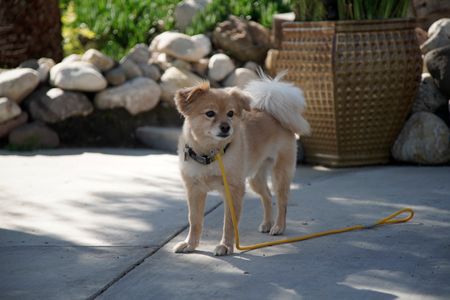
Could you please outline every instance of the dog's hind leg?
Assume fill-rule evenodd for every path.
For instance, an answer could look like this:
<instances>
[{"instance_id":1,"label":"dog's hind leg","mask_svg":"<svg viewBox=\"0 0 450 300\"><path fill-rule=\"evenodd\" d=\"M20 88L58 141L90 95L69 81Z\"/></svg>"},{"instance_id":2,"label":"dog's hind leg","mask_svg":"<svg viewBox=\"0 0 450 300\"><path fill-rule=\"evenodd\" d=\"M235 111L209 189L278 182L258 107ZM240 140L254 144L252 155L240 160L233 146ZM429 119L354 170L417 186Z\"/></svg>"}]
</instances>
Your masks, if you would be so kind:
<instances>
[{"instance_id":1,"label":"dog's hind leg","mask_svg":"<svg viewBox=\"0 0 450 300\"><path fill-rule=\"evenodd\" d=\"M206 197L206 192L197 189L192 187L187 189L188 198L189 218L189 232L187 237L185 241L177 244L174 248L174 252L179 253L186 253L193 252L198 245L201 237L202 230L203 224L205 203Z\"/></svg>"},{"instance_id":2,"label":"dog's hind leg","mask_svg":"<svg viewBox=\"0 0 450 300\"><path fill-rule=\"evenodd\" d=\"M296 162L296 146L291 147L286 147L279 152L272 171L272 180L277 199L277 216L274 224L270 230L270 235L279 235L284 232L286 225L286 214L290 185L295 172Z\"/></svg>"},{"instance_id":3,"label":"dog's hind leg","mask_svg":"<svg viewBox=\"0 0 450 300\"><path fill-rule=\"evenodd\" d=\"M258 229L261 232L265 233L269 232L271 228L273 223L272 218L272 198L270 190L267 184L267 173L270 166L270 161L265 161L255 175L248 181L253 191L260 195L261 200L264 212L263 215L263 220Z\"/></svg>"}]
</instances>

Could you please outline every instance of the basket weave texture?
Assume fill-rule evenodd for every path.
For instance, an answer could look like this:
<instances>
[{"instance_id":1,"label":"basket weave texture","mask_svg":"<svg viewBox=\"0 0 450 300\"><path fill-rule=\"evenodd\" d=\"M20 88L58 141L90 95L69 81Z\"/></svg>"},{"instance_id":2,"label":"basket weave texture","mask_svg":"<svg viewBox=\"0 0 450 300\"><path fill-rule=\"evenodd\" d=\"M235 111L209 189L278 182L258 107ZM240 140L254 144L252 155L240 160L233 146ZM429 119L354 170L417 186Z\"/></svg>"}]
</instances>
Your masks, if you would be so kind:
<instances>
[{"instance_id":1,"label":"basket weave texture","mask_svg":"<svg viewBox=\"0 0 450 300\"><path fill-rule=\"evenodd\" d=\"M277 72L285 69L289 70L287 80L294 82L304 90L307 104L305 115L312 128L312 135L303 138L306 162L337 166L348 166L385 163L389 161L391 147L400 131L409 112L419 84L422 67L422 61L419 47L414 31L414 22L410 20L396 19L398 20L317 22L296 22L284 23L282 48L275 60L274 67Z\"/></svg>"}]
</instances>

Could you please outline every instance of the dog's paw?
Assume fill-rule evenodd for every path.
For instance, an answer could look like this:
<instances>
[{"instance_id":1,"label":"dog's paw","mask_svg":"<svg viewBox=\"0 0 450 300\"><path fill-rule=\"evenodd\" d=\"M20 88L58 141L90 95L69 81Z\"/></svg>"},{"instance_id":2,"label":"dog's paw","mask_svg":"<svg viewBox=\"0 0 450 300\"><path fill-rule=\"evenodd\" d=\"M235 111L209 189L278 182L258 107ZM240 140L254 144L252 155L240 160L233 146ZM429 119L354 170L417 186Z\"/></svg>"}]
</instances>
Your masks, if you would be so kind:
<instances>
[{"instance_id":1,"label":"dog's paw","mask_svg":"<svg viewBox=\"0 0 450 300\"><path fill-rule=\"evenodd\" d=\"M214 250L214 256L218 256L231 255L233 252L233 246L230 247L223 244L218 244Z\"/></svg>"},{"instance_id":2,"label":"dog's paw","mask_svg":"<svg viewBox=\"0 0 450 300\"><path fill-rule=\"evenodd\" d=\"M270 230L269 234L272 235L279 235L283 234L284 230L285 230L285 226L279 225L280 224L275 224L275 226L274 224Z\"/></svg>"},{"instance_id":3,"label":"dog's paw","mask_svg":"<svg viewBox=\"0 0 450 300\"><path fill-rule=\"evenodd\" d=\"M190 253L194 251L195 249L196 248L192 245L190 245L186 242L178 242L173 249L174 252L177 253Z\"/></svg>"},{"instance_id":4,"label":"dog's paw","mask_svg":"<svg viewBox=\"0 0 450 300\"><path fill-rule=\"evenodd\" d=\"M270 230L272 226L272 222L263 222L259 225L258 230L259 232L264 233L268 233Z\"/></svg>"}]
</instances>

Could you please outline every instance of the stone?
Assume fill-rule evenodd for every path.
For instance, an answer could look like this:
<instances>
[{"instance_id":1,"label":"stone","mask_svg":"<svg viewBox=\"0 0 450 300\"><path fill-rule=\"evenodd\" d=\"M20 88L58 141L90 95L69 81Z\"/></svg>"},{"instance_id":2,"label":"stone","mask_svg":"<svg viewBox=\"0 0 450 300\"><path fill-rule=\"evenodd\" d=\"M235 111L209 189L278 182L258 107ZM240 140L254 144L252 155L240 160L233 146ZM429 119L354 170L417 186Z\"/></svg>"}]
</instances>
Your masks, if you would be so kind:
<instances>
[{"instance_id":1,"label":"stone","mask_svg":"<svg viewBox=\"0 0 450 300\"><path fill-rule=\"evenodd\" d=\"M201 43L196 42L188 35L176 32L167 31L160 34L153 39L149 47L151 52L161 52L182 60L194 62L200 60L204 55L205 49L199 44Z\"/></svg>"},{"instance_id":2,"label":"stone","mask_svg":"<svg viewBox=\"0 0 450 300\"><path fill-rule=\"evenodd\" d=\"M89 92L96 92L105 89L107 85L107 81L97 69L92 64L81 61L75 61L73 62L63 62L56 65L50 70L50 82L53 86L69 90Z\"/></svg>"},{"instance_id":3,"label":"stone","mask_svg":"<svg viewBox=\"0 0 450 300\"><path fill-rule=\"evenodd\" d=\"M56 132L51 129L45 125L39 122L34 122L32 123L28 123L14 129L9 135L9 144L14 147L22 149L51 148L59 147L59 138Z\"/></svg>"},{"instance_id":4,"label":"stone","mask_svg":"<svg viewBox=\"0 0 450 300\"><path fill-rule=\"evenodd\" d=\"M419 27L416 27L415 30L416 37L418 41L419 45L421 45L425 43L427 41L428 37L428 32L423 29Z\"/></svg>"},{"instance_id":5,"label":"stone","mask_svg":"<svg viewBox=\"0 0 450 300\"><path fill-rule=\"evenodd\" d=\"M41 58L36 62L38 62L38 66L37 70L39 74L39 79L41 83L45 83L48 79L50 70L55 64L54 60L50 58Z\"/></svg>"},{"instance_id":6,"label":"stone","mask_svg":"<svg viewBox=\"0 0 450 300\"><path fill-rule=\"evenodd\" d=\"M203 58L196 62L191 64L191 70L197 74L202 77L206 77L208 69L209 62L209 58Z\"/></svg>"},{"instance_id":7,"label":"stone","mask_svg":"<svg viewBox=\"0 0 450 300\"><path fill-rule=\"evenodd\" d=\"M450 46L443 47L432 50L426 54L424 59L428 71L434 79L435 83L438 88L446 97L450 98Z\"/></svg>"},{"instance_id":8,"label":"stone","mask_svg":"<svg viewBox=\"0 0 450 300\"><path fill-rule=\"evenodd\" d=\"M251 61L249 61L245 63L243 67L244 68L251 70L255 72L258 72L258 69L262 68L256 63Z\"/></svg>"},{"instance_id":9,"label":"stone","mask_svg":"<svg viewBox=\"0 0 450 300\"><path fill-rule=\"evenodd\" d=\"M19 103L36 88L39 83L39 73L35 70L28 68L20 68L16 69L13 69L0 73L0 97L5 97L18 103Z\"/></svg>"},{"instance_id":10,"label":"stone","mask_svg":"<svg viewBox=\"0 0 450 300\"><path fill-rule=\"evenodd\" d=\"M428 31L428 39L421 46L421 50L423 54L425 54L434 49L450 45L450 18L443 18L445 19L440 19L432 24Z\"/></svg>"},{"instance_id":11,"label":"stone","mask_svg":"<svg viewBox=\"0 0 450 300\"><path fill-rule=\"evenodd\" d=\"M159 67L155 64L150 64L144 63L138 65L142 72L143 76L151 79L155 81L157 81L160 79L161 75L161 73Z\"/></svg>"},{"instance_id":12,"label":"stone","mask_svg":"<svg viewBox=\"0 0 450 300\"><path fill-rule=\"evenodd\" d=\"M246 61L253 61L259 63L263 62L270 47L270 31L256 22L243 20L235 16L230 16L227 20L218 24L213 32L213 41L216 47L217 48L222 49L233 57L243 62Z\"/></svg>"},{"instance_id":13,"label":"stone","mask_svg":"<svg viewBox=\"0 0 450 300\"><path fill-rule=\"evenodd\" d=\"M24 124L28 121L28 115L26 112L22 112L20 115L1 124L0 125L0 138L2 138L6 136L14 129Z\"/></svg>"},{"instance_id":14,"label":"stone","mask_svg":"<svg viewBox=\"0 0 450 300\"><path fill-rule=\"evenodd\" d=\"M14 118L21 114L22 110L16 102L5 97L0 97L0 124L1 124Z\"/></svg>"},{"instance_id":15,"label":"stone","mask_svg":"<svg viewBox=\"0 0 450 300\"><path fill-rule=\"evenodd\" d=\"M29 111L33 119L48 123L53 123L60 122L68 118L78 116L86 116L93 112L93 106L85 94L79 92L67 91L57 88L42 87L29 96L28 103Z\"/></svg>"},{"instance_id":16,"label":"stone","mask_svg":"<svg viewBox=\"0 0 450 300\"><path fill-rule=\"evenodd\" d=\"M147 64L150 57L150 53L146 44L141 43L136 45L131 49L127 55L127 57L137 64Z\"/></svg>"},{"instance_id":17,"label":"stone","mask_svg":"<svg viewBox=\"0 0 450 300\"><path fill-rule=\"evenodd\" d=\"M173 98L177 90L182 88L189 87L193 86L203 81L201 78L189 71L181 69L175 67L171 67L165 71L161 78L161 82L160 84L162 92L161 99L171 104L175 104Z\"/></svg>"},{"instance_id":18,"label":"stone","mask_svg":"<svg viewBox=\"0 0 450 300\"><path fill-rule=\"evenodd\" d=\"M214 54L209 60L208 67L208 77L213 80L216 81L221 81L235 69L235 66L233 62L229 56L225 54L219 53L218 54Z\"/></svg>"},{"instance_id":19,"label":"stone","mask_svg":"<svg viewBox=\"0 0 450 300\"><path fill-rule=\"evenodd\" d=\"M199 49L200 52L202 57L204 57L206 56L211 52L212 48L212 44L210 38L204 34L199 34L191 37L191 38Z\"/></svg>"},{"instance_id":20,"label":"stone","mask_svg":"<svg viewBox=\"0 0 450 300\"><path fill-rule=\"evenodd\" d=\"M191 71L191 67L192 68L190 63L186 61L178 59L176 59L170 63L170 66L189 71Z\"/></svg>"},{"instance_id":21,"label":"stone","mask_svg":"<svg viewBox=\"0 0 450 300\"><path fill-rule=\"evenodd\" d=\"M109 84L115 86L123 84L126 80L127 79L126 76L125 71L121 65L118 65L118 66L114 68L109 70L105 73L105 77L108 83Z\"/></svg>"},{"instance_id":22,"label":"stone","mask_svg":"<svg viewBox=\"0 0 450 300\"><path fill-rule=\"evenodd\" d=\"M168 127L144 126L136 129L136 136L139 141L143 144L153 149L159 150L167 152L176 153L178 144L179 137L181 133L181 127Z\"/></svg>"},{"instance_id":23,"label":"stone","mask_svg":"<svg viewBox=\"0 0 450 300\"><path fill-rule=\"evenodd\" d=\"M96 49L90 49L85 52L81 58L82 61L85 61L91 63L101 71L104 72L112 68L115 64L113 59Z\"/></svg>"},{"instance_id":24,"label":"stone","mask_svg":"<svg viewBox=\"0 0 450 300\"><path fill-rule=\"evenodd\" d=\"M428 28L436 21L442 18L447 18L450 14L450 2L441 0L412 0L410 4L410 8L407 17L411 17L415 19L418 26L422 28Z\"/></svg>"},{"instance_id":25,"label":"stone","mask_svg":"<svg viewBox=\"0 0 450 300\"><path fill-rule=\"evenodd\" d=\"M62 62L70 62L81 61L82 57L81 55L77 54L72 54L70 55L69 55L62 60Z\"/></svg>"},{"instance_id":26,"label":"stone","mask_svg":"<svg viewBox=\"0 0 450 300\"><path fill-rule=\"evenodd\" d=\"M421 164L439 164L448 162L450 159L450 131L446 124L438 117L431 113L427 112L419 112L412 115L403 128L394 144L392 151L393 158L399 161L416 163Z\"/></svg>"},{"instance_id":27,"label":"stone","mask_svg":"<svg viewBox=\"0 0 450 300\"><path fill-rule=\"evenodd\" d=\"M174 59L165 53L154 53L151 57L149 61L149 63L157 65L160 69L164 71L171 67L171 63Z\"/></svg>"},{"instance_id":28,"label":"stone","mask_svg":"<svg viewBox=\"0 0 450 300\"><path fill-rule=\"evenodd\" d=\"M449 102L437 108L434 112L434 114L444 121L446 125L450 128L450 101L447 101Z\"/></svg>"},{"instance_id":29,"label":"stone","mask_svg":"<svg viewBox=\"0 0 450 300\"><path fill-rule=\"evenodd\" d=\"M255 72L245 68L237 68L226 78L223 84L226 87L232 87L236 86L240 88L244 88L249 81L253 80L257 80L260 78L259 77Z\"/></svg>"},{"instance_id":30,"label":"stone","mask_svg":"<svg viewBox=\"0 0 450 300\"><path fill-rule=\"evenodd\" d=\"M120 62L121 67L122 67L125 72L125 75L127 79L131 79L142 76L143 75L141 70L137 64L134 61L127 57L124 57Z\"/></svg>"},{"instance_id":31,"label":"stone","mask_svg":"<svg viewBox=\"0 0 450 300\"><path fill-rule=\"evenodd\" d=\"M130 114L135 115L139 113L153 109L158 103L160 99L161 90L157 83L149 78L141 77L137 77L120 86L109 88L97 94L94 100L96 107L100 109L109 109L117 107L124 107Z\"/></svg>"},{"instance_id":32,"label":"stone","mask_svg":"<svg viewBox=\"0 0 450 300\"><path fill-rule=\"evenodd\" d=\"M184 32L186 28L191 24L194 17L205 8L207 4L211 2L211 0L184 0L179 2L176 7L174 13L175 24L176 28Z\"/></svg>"},{"instance_id":33,"label":"stone","mask_svg":"<svg viewBox=\"0 0 450 300\"><path fill-rule=\"evenodd\" d=\"M38 61L37 59L29 59L21 63L20 64L18 67L19 68L30 68L36 70L37 70L39 66Z\"/></svg>"},{"instance_id":34,"label":"stone","mask_svg":"<svg viewBox=\"0 0 450 300\"><path fill-rule=\"evenodd\" d=\"M435 84L433 79L429 73L423 73L419 89L416 95L416 99L415 100L412 107L412 112L426 111L427 112L435 112L437 108L441 106L447 104L448 100L439 90Z\"/></svg>"}]
</instances>

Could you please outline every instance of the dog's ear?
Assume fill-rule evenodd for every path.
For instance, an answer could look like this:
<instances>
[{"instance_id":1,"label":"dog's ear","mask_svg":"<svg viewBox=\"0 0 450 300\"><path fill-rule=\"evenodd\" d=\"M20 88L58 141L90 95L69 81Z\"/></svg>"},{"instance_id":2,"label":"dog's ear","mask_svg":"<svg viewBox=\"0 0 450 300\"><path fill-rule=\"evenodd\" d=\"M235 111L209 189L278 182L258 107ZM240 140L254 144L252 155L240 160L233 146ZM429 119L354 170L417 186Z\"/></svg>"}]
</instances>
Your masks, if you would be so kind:
<instances>
[{"instance_id":1,"label":"dog's ear","mask_svg":"<svg viewBox=\"0 0 450 300\"><path fill-rule=\"evenodd\" d=\"M240 109L243 110L250 111L251 109L251 98L241 90L240 89L235 87L230 90L230 95L236 99L237 99Z\"/></svg>"},{"instance_id":2,"label":"dog's ear","mask_svg":"<svg viewBox=\"0 0 450 300\"><path fill-rule=\"evenodd\" d=\"M209 82L205 81L200 84L196 86L191 87L178 90L175 95L174 99L176 107L179 112L185 116L189 113L191 105L195 99L197 95L205 91L209 90L210 86L209 87Z\"/></svg>"}]
</instances>

